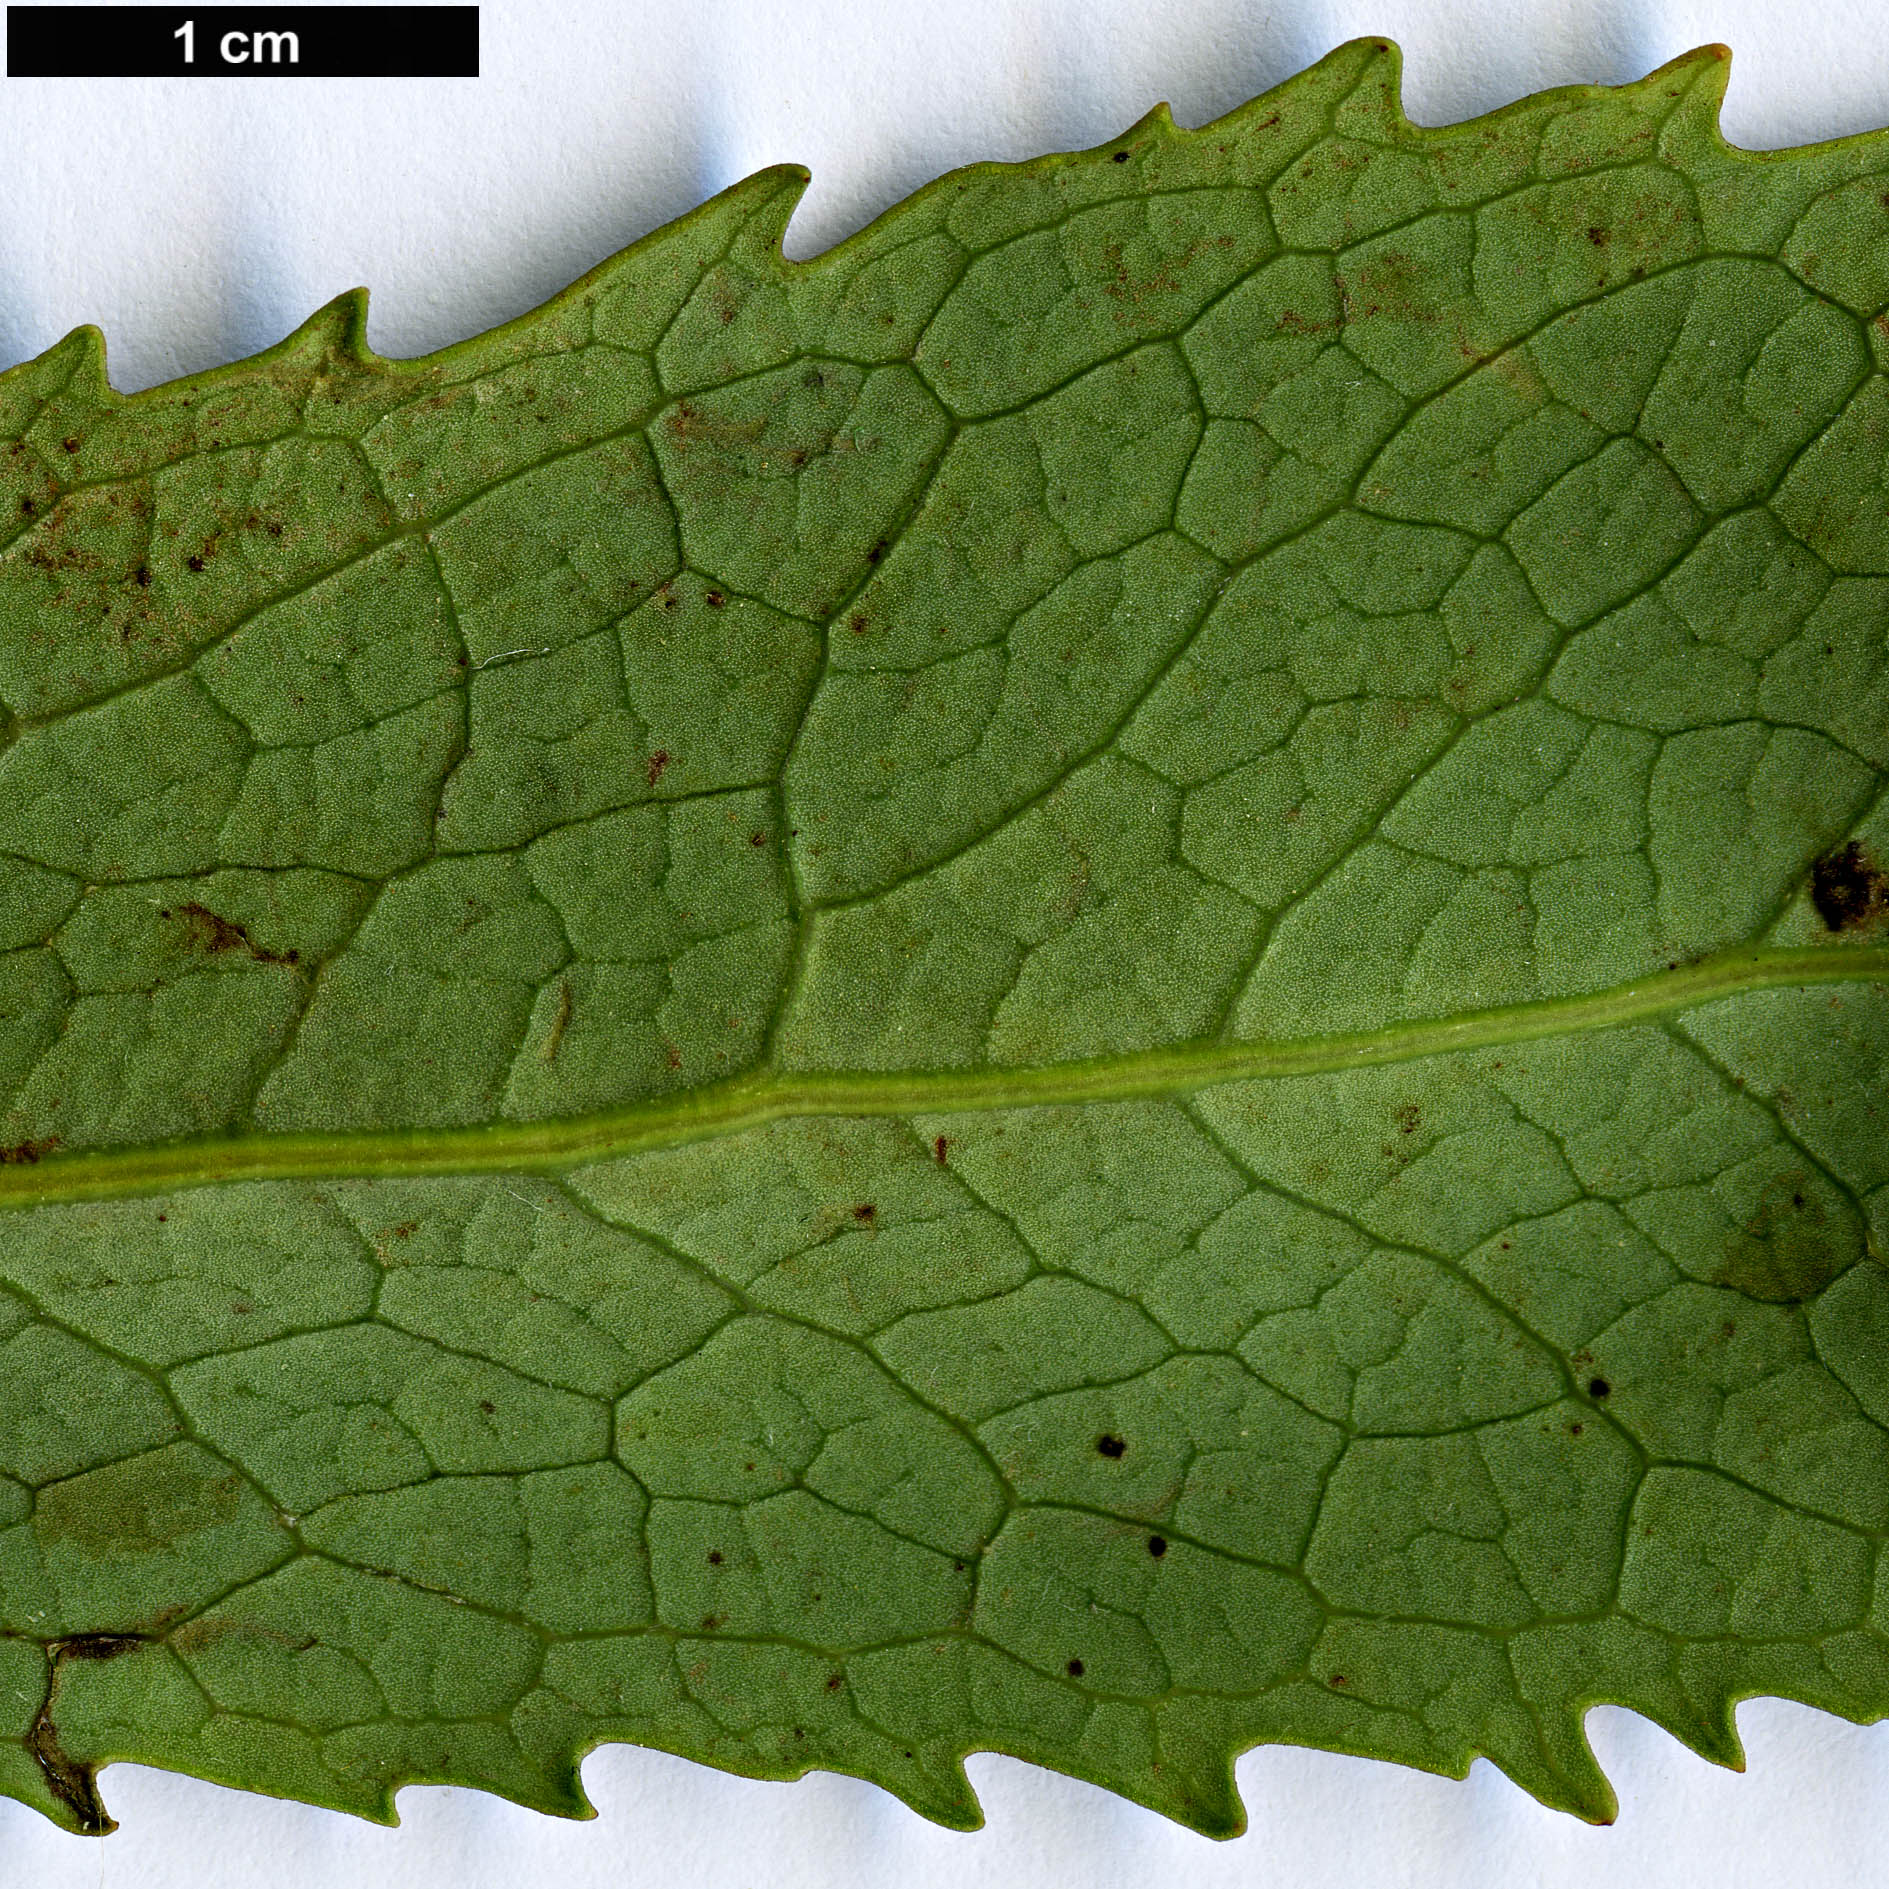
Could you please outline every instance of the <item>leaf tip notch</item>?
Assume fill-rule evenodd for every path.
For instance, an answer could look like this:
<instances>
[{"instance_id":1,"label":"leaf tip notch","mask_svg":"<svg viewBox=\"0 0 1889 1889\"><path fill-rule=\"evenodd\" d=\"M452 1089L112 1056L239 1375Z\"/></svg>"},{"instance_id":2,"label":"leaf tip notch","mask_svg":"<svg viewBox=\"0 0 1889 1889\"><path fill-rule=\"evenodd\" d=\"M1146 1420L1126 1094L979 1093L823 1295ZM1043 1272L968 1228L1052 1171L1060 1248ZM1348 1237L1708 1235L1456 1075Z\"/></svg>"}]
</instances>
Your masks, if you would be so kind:
<instances>
[{"instance_id":1,"label":"leaf tip notch","mask_svg":"<svg viewBox=\"0 0 1889 1889\"><path fill-rule=\"evenodd\" d=\"M1666 126L1661 148L1697 158L1708 152L1722 153L1731 149L1721 131L1722 110L1729 82L1732 51L1726 44L1714 42L1684 52L1623 90L1638 93L1663 110Z\"/></svg>"},{"instance_id":2,"label":"leaf tip notch","mask_svg":"<svg viewBox=\"0 0 1889 1889\"><path fill-rule=\"evenodd\" d=\"M74 328L38 355L0 372L0 386L24 383L28 396L49 397L56 386L65 389L82 400L102 401L113 396L108 379L105 335L97 325L87 323Z\"/></svg>"},{"instance_id":3,"label":"leaf tip notch","mask_svg":"<svg viewBox=\"0 0 1889 1889\"><path fill-rule=\"evenodd\" d=\"M758 171L717 196L704 209L726 206L727 213L741 212L740 228L729 250L733 257L754 264L783 265L786 232L811 182L811 170L799 164L780 163Z\"/></svg>"},{"instance_id":4,"label":"leaf tip notch","mask_svg":"<svg viewBox=\"0 0 1889 1889\"><path fill-rule=\"evenodd\" d=\"M342 359L354 365L364 365L376 358L366 340L370 292L362 285L342 292L316 311L272 352L297 358L318 355Z\"/></svg>"}]
</instances>

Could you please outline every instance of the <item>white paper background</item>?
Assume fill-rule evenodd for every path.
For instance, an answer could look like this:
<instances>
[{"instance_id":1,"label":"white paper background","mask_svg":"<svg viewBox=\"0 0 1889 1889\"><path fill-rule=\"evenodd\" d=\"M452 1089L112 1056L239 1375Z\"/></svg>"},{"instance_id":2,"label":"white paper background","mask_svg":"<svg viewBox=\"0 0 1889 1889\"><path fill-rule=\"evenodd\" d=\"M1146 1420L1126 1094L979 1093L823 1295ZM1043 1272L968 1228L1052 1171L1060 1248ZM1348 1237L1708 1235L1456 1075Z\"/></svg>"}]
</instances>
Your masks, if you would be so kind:
<instances>
[{"instance_id":1,"label":"white paper background","mask_svg":"<svg viewBox=\"0 0 1889 1889\"><path fill-rule=\"evenodd\" d=\"M704 0L485 0L483 79L452 81L0 81L0 365L35 353L82 320L104 327L115 384L127 390L248 353L279 338L340 289L372 285L371 342L387 355L420 353L522 312L615 249L766 162L798 159L815 173L788 245L811 255L943 169L1101 142L1165 98L1182 124L1198 124L1286 77L1347 37L1390 33L1408 57L1406 107L1420 123L1462 118L1553 83L1626 80L1703 41L1735 48L1726 134L1754 147L1809 141L1889 123L1889 11L1868 0L1785 6L1762 0ZM123 1830L104 1844L66 1836L20 1807L0 1802L0 1885L55 1889L335 1885L454 1889L687 1883L690 1889L898 1884L899 1889L1098 1889L1159 1884L1405 1889L1847 1885L1879 1880L1889 1851L1889 1726L1863 1731L1791 1706L1759 1701L1741 1709L1751 1774L1717 1773L1631 1714L1597 1710L1588 1726L1624 1808L1606 1832L1540 1809L1483 1763L1465 1785L1318 1753L1263 1749L1239 1766L1253 1832L1216 1846L1088 1788L1001 1758L970 1761L990 1826L976 1837L939 1832L869 1785L825 1776L787 1787L726 1778L663 1755L611 1747L584 1766L598 1821L565 1825L463 1790L408 1789L398 1831L122 1765L102 1780Z\"/></svg>"}]
</instances>

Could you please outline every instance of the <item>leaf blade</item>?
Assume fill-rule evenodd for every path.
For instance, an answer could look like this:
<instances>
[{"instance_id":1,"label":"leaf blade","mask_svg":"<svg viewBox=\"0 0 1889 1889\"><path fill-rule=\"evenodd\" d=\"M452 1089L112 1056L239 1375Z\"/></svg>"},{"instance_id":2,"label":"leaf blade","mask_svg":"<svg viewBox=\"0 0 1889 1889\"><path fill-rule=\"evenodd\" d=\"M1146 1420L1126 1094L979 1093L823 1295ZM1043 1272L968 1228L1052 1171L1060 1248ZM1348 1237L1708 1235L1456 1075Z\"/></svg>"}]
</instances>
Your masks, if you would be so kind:
<instances>
[{"instance_id":1,"label":"leaf blade","mask_svg":"<svg viewBox=\"0 0 1889 1889\"><path fill-rule=\"evenodd\" d=\"M854 1770L957 1828L978 1820L962 1756L994 1748L1074 1771L1217 1835L1240 1827L1231 1757L1281 1737L1457 1773L1481 1752L1546 1801L1603 1820L1614 1804L1579 1731L1587 1702L1626 1701L1725 1762L1733 1700L1762 1689L1873 1717L1889 1682L1868 1588L1884 1526L1876 1299L1889 1205L1878 1118L1889 1054L1878 530L1867 256L1844 247L1880 138L1759 160L1717 140L1722 53L1428 133L1402 119L1392 49L1363 41L1201 133L1156 114L1099 152L956 173L811 265L779 255L804 172L763 172L500 331L415 364L374 360L350 296L258 360L121 401L87 330L2 381L19 525L0 556L6 1066L4 1594L26 1702L5 1787L74 1827L102 1827L93 1769L132 1756L386 1817L400 1781L453 1778L579 1815L578 1755L624 1736L767 1777Z\"/></svg>"}]
</instances>

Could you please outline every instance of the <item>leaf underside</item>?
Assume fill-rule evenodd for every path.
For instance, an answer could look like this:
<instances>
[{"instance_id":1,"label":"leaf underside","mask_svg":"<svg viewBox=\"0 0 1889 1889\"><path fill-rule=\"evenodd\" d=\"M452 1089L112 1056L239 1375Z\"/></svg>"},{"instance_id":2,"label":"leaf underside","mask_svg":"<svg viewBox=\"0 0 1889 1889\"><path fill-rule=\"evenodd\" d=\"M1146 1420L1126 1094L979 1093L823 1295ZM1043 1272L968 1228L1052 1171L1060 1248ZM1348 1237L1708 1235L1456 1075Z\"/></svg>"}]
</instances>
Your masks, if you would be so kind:
<instances>
[{"instance_id":1,"label":"leaf underside","mask_svg":"<svg viewBox=\"0 0 1889 1889\"><path fill-rule=\"evenodd\" d=\"M1603 1820L1615 1804L1581 1731L1588 1704L1619 1701L1729 1764L1738 1698L1776 1693L1863 1721L1889 1711L1889 1131L1889 133L1766 156L1721 141L1722 49L1618 89L1567 89L1440 131L1404 120L1392 48L1368 41L1199 132L1154 115L1097 152L956 172L809 264L780 255L802 172L752 177L508 327L417 363L371 356L357 294L254 361L122 399L88 329L0 379L0 1642L0 1787L73 1829L108 1829L95 1771L126 1758L387 1819L400 1783L451 1780L580 1815L579 1756L623 1738L763 1777L854 1772L951 1826L978 1822L963 1755L998 1749L1095 1781L1207 1833L1241 1828L1232 1757L1287 1740L1459 1774L1481 1753L1545 1802Z\"/></svg>"}]
</instances>

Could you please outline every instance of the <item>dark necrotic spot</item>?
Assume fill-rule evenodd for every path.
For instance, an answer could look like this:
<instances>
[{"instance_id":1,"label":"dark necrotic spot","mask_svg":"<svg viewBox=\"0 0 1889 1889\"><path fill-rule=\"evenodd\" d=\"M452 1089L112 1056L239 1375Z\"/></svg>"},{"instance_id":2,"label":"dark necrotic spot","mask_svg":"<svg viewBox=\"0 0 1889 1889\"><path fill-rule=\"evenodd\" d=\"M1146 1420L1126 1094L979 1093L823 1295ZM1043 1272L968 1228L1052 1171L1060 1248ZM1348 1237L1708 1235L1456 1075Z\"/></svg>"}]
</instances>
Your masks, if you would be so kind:
<instances>
[{"instance_id":1,"label":"dark necrotic spot","mask_svg":"<svg viewBox=\"0 0 1889 1889\"><path fill-rule=\"evenodd\" d=\"M1595 1399L1604 1399L1610 1394L1611 1386L1605 1378L1598 1376L1590 1380L1587 1388L1589 1396Z\"/></svg>"},{"instance_id":2,"label":"dark necrotic spot","mask_svg":"<svg viewBox=\"0 0 1889 1889\"><path fill-rule=\"evenodd\" d=\"M120 1633L91 1633L72 1636L55 1643L54 1652L70 1659L89 1660L109 1660L130 1652L146 1643L140 1635Z\"/></svg>"},{"instance_id":3,"label":"dark necrotic spot","mask_svg":"<svg viewBox=\"0 0 1889 1889\"><path fill-rule=\"evenodd\" d=\"M1149 1536L1148 1543L1148 1551L1151 1556L1158 1559L1164 1556L1167 1551L1168 1545L1166 1538L1157 1534Z\"/></svg>"},{"instance_id":4,"label":"dark necrotic spot","mask_svg":"<svg viewBox=\"0 0 1889 1889\"><path fill-rule=\"evenodd\" d=\"M1066 1671L1071 1678L1079 1678L1083 1676L1085 1669L1084 1662L1079 1658L1072 1658L1067 1663Z\"/></svg>"},{"instance_id":5,"label":"dark necrotic spot","mask_svg":"<svg viewBox=\"0 0 1889 1889\"><path fill-rule=\"evenodd\" d=\"M1099 1453L1110 1459L1121 1459L1125 1454L1127 1446L1125 1440L1115 1434L1104 1434L1096 1441L1096 1448Z\"/></svg>"},{"instance_id":6,"label":"dark necrotic spot","mask_svg":"<svg viewBox=\"0 0 1889 1889\"><path fill-rule=\"evenodd\" d=\"M1814 861L1809 892L1814 909L1828 930L1838 932L1858 930L1889 912L1889 879L1860 843L1854 840Z\"/></svg>"}]
</instances>

